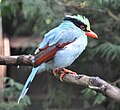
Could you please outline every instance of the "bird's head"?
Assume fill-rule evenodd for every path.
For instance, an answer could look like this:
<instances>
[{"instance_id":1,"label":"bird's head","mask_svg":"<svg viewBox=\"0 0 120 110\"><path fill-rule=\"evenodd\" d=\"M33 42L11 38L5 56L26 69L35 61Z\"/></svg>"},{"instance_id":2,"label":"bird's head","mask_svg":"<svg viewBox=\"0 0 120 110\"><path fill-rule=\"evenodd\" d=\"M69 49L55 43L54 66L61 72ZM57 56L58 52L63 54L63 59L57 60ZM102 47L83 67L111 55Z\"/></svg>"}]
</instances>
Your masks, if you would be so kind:
<instances>
[{"instance_id":1,"label":"bird's head","mask_svg":"<svg viewBox=\"0 0 120 110\"><path fill-rule=\"evenodd\" d=\"M97 34L94 33L90 28L90 23L88 19L84 16L77 14L79 15L70 16L72 15L66 15L64 19L64 20L68 20L72 22L78 27L85 32L85 34L89 37L94 38L98 38Z\"/></svg>"}]
</instances>

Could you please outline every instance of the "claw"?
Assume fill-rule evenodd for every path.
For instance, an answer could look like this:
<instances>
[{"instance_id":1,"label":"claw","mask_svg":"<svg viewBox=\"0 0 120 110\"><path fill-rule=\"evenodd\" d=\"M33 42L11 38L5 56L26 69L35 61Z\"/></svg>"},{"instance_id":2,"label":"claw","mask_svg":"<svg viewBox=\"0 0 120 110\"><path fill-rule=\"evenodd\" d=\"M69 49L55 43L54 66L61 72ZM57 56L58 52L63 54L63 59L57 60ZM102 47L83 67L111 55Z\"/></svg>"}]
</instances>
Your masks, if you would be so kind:
<instances>
[{"instance_id":1,"label":"claw","mask_svg":"<svg viewBox=\"0 0 120 110\"><path fill-rule=\"evenodd\" d=\"M56 78L57 75L57 72L55 71L54 70L53 74Z\"/></svg>"},{"instance_id":2,"label":"claw","mask_svg":"<svg viewBox=\"0 0 120 110\"><path fill-rule=\"evenodd\" d=\"M60 76L60 81L63 82L63 77L66 73L63 72Z\"/></svg>"},{"instance_id":3,"label":"claw","mask_svg":"<svg viewBox=\"0 0 120 110\"><path fill-rule=\"evenodd\" d=\"M64 82L63 81L63 76L66 74L77 74L77 73L67 69L63 68L58 68L56 69L55 69L53 73L55 77L56 77L58 73L62 73L60 75L60 81Z\"/></svg>"},{"instance_id":4,"label":"claw","mask_svg":"<svg viewBox=\"0 0 120 110\"><path fill-rule=\"evenodd\" d=\"M56 77L59 72L63 70L62 68L58 68L54 70L53 73L55 77Z\"/></svg>"}]
</instances>

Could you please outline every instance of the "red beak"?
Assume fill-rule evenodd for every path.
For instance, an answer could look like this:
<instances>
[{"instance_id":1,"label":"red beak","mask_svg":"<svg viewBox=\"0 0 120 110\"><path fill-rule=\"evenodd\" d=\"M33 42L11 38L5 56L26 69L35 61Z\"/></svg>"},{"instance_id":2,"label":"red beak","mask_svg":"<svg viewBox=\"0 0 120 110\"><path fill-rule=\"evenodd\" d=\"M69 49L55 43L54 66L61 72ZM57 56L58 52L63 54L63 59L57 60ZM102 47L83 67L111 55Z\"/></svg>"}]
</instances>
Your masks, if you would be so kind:
<instances>
[{"instance_id":1,"label":"red beak","mask_svg":"<svg viewBox=\"0 0 120 110\"><path fill-rule=\"evenodd\" d=\"M89 37L94 38L98 38L97 34L90 30L91 31L86 31L85 34Z\"/></svg>"}]
</instances>

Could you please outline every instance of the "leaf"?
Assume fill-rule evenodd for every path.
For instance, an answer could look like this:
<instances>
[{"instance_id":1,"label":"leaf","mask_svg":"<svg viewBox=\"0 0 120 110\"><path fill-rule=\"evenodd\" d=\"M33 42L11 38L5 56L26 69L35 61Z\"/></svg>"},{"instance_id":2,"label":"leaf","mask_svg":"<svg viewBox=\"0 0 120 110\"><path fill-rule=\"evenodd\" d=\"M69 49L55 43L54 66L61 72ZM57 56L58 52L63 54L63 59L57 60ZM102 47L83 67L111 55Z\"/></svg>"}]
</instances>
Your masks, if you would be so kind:
<instances>
[{"instance_id":1,"label":"leaf","mask_svg":"<svg viewBox=\"0 0 120 110\"><path fill-rule=\"evenodd\" d=\"M107 60L111 60L111 61L115 60L119 60L120 56L120 46L118 45L117 45L110 43L104 43L100 45L92 50L93 56L97 55L98 54L102 57L106 59Z\"/></svg>"},{"instance_id":2,"label":"leaf","mask_svg":"<svg viewBox=\"0 0 120 110\"><path fill-rule=\"evenodd\" d=\"M27 106L31 104L30 98L26 95L23 99L19 105L17 105L16 101L18 98L23 87L23 85L17 82L16 82L12 79L8 77L5 77L4 80L6 86L5 87L3 91L1 92L3 92L3 96L5 100L5 102L3 99L4 105L0 105L1 106L5 109L3 110L22 110ZM17 108L20 107L19 109ZM6 101L7 99L7 103ZM7 105L8 103L8 107Z\"/></svg>"},{"instance_id":3,"label":"leaf","mask_svg":"<svg viewBox=\"0 0 120 110\"><path fill-rule=\"evenodd\" d=\"M96 95L96 91L92 90L88 88L84 89L80 92L87 98L89 98Z\"/></svg>"},{"instance_id":4,"label":"leaf","mask_svg":"<svg viewBox=\"0 0 120 110\"><path fill-rule=\"evenodd\" d=\"M6 86L11 86L9 87L14 86L14 82L15 84L14 80L8 77L7 76L4 80L4 81L6 84Z\"/></svg>"},{"instance_id":5,"label":"leaf","mask_svg":"<svg viewBox=\"0 0 120 110\"><path fill-rule=\"evenodd\" d=\"M94 103L95 104L102 104L106 99L106 97L100 93L96 96Z\"/></svg>"},{"instance_id":6,"label":"leaf","mask_svg":"<svg viewBox=\"0 0 120 110\"><path fill-rule=\"evenodd\" d=\"M15 84L15 88L19 90L22 90L23 86L22 84L16 82Z\"/></svg>"}]
</instances>

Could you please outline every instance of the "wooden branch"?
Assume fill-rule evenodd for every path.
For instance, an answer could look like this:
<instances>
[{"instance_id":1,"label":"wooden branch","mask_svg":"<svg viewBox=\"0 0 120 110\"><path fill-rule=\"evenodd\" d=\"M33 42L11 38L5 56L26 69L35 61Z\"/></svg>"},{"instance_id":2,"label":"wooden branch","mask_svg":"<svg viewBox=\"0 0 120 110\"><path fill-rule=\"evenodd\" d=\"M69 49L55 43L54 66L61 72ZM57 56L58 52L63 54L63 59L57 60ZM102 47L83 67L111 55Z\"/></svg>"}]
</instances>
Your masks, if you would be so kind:
<instances>
[{"instance_id":1,"label":"wooden branch","mask_svg":"<svg viewBox=\"0 0 120 110\"><path fill-rule=\"evenodd\" d=\"M32 65L32 60L31 59L35 56L30 55L26 55L12 56L4 56L0 55L0 65L19 65L28 66L32 66L33 64Z\"/></svg>"},{"instance_id":2,"label":"wooden branch","mask_svg":"<svg viewBox=\"0 0 120 110\"><path fill-rule=\"evenodd\" d=\"M63 82L66 82L79 85L82 86L84 86L96 91L100 92L104 95L114 100L119 102L120 104L120 89L106 82L98 77L92 77L84 75L77 75L71 74L67 74L63 76ZM32 66L33 64L32 65L32 61L31 59L35 56L29 55L21 55L19 56L0 56L0 65L17 65ZM59 75L58 73L58 78L62 72L63 74L63 71L61 71Z\"/></svg>"},{"instance_id":3,"label":"wooden branch","mask_svg":"<svg viewBox=\"0 0 120 110\"><path fill-rule=\"evenodd\" d=\"M57 4L60 4L58 5L63 6L67 8L72 8L78 10L78 11L83 10L87 12L95 12L103 14L107 14L108 15L112 18L117 21L120 21L120 18L118 14L118 16L113 13L110 9L106 8L98 8L100 9L96 8L90 7L82 5L82 3L85 3L83 2L82 2L71 4L63 2L61 2L57 0L55 0Z\"/></svg>"},{"instance_id":4,"label":"wooden branch","mask_svg":"<svg viewBox=\"0 0 120 110\"><path fill-rule=\"evenodd\" d=\"M98 77L92 77L84 75L79 75L67 74L63 77L63 81L70 83L84 86L88 87L93 90L100 92L104 95L120 103L120 89L116 87L115 87L108 83Z\"/></svg>"},{"instance_id":5,"label":"wooden branch","mask_svg":"<svg viewBox=\"0 0 120 110\"><path fill-rule=\"evenodd\" d=\"M114 19L114 20L119 21L120 21L120 20L119 16L115 15L110 9L107 9L107 11L108 15Z\"/></svg>"},{"instance_id":6,"label":"wooden branch","mask_svg":"<svg viewBox=\"0 0 120 110\"><path fill-rule=\"evenodd\" d=\"M106 14L106 7L105 9L101 8L97 9L97 8L88 7L87 5L84 5L84 2L81 2L72 4L64 2L61 2L57 0L55 0L56 3L61 6L68 8L72 8L77 10L80 11L80 10L84 10L88 12L88 11L91 12L96 12Z\"/></svg>"}]
</instances>

